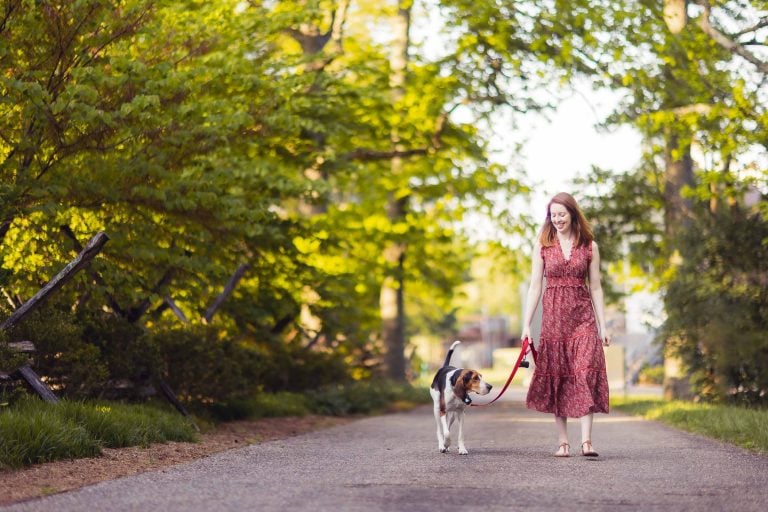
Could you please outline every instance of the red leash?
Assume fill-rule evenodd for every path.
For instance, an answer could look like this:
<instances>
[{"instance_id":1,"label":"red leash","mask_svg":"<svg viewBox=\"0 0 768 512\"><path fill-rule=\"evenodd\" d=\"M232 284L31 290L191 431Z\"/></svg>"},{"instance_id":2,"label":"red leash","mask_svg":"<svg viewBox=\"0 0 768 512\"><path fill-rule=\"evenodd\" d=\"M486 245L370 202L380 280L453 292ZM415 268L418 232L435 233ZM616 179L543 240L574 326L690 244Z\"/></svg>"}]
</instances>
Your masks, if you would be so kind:
<instances>
[{"instance_id":1,"label":"red leash","mask_svg":"<svg viewBox=\"0 0 768 512\"><path fill-rule=\"evenodd\" d=\"M522 343L521 352L503 388L495 398L488 403L480 404L471 403L470 406L487 406L498 400L502 396L509 386L526 355L528 350L530 349L535 364L537 353L532 344L530 343L528 338L525 338Z\"/></svg>"}]
</instances>

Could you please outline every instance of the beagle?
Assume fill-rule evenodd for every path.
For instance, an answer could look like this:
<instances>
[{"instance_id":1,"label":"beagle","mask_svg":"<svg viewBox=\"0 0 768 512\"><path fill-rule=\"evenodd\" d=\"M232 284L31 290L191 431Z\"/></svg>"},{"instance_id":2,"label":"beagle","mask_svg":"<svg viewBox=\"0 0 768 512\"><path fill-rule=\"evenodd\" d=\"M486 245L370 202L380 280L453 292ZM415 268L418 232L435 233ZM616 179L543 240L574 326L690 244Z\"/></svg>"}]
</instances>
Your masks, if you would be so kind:
<instances>
[{"instance_id":1,"label":"beagle","mask_svg":"<svg viewBox=\"0 0 768 512\"><path fill-rule=\"evenodd\" d=\"M458 453L464 455L469 454L464 444L464 434L463 427L465 408L472 403L468 393L472 392L482 395L488 394L493 386L484 381L479 373L474 370L450 367L450 360L456 346L461 342L457 340L451 345L442 368L438 370L431 385L430 392L434 405L434 414L437 425L437 432L438 448L441 453L447 452L450 445L450 429L454 422L458 421Z\"/></svg>"}]
</instances>

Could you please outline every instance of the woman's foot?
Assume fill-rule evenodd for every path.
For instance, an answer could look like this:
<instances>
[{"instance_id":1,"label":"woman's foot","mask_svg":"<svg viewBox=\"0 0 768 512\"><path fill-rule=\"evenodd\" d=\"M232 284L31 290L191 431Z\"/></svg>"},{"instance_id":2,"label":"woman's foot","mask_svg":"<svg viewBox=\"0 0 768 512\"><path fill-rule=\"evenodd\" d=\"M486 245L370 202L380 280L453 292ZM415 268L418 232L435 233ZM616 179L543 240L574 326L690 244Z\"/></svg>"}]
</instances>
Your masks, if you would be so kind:
<instances>
[{"instance_id":1,"label":"woman's foot","mask_svg":"<svg viewBox=\"0 0 768 512\"><path fill-rule=\"evenodd\" d=\"M559 445L559 447L557 451L554 455L556 457L569 457L569 451L570 445L566 442L564 442Z\"/></svg>"},{"instance_id":2,"label":"woman's foot","mask_svg":"<svg viewBox=\"0 0 768 512\"><path fill-rule=\"evenodd\" d=\"M582 455L585 456L597 457L599 454L595 451L594 450L592 445L591 440L586 440L581 444Z\"/></svg>"}]
</instances>

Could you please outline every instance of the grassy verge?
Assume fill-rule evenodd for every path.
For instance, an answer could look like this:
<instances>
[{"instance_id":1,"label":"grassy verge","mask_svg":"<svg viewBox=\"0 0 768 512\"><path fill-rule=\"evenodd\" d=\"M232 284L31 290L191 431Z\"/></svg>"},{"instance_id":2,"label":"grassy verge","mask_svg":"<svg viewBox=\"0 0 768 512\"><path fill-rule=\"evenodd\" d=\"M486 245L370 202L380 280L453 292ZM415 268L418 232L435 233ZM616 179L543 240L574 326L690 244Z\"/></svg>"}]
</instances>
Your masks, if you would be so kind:
<instances>
[{"instance_id":1,"label":"grassy verge","mask_svg":"<svg viewBox=\"0 0 768 512\"><path fill-rule=\"evenodd\" d=\"M133 405L110 402L74 402L64 401L58 404L48 404L35 398L26 398L10 406L0 407L0 469L13 468L60 459L91 457L99 454L102 447L116 448L171 441L194 441L196 436L191 423L173 411L146 405ZM207 408L204 415L215 421L310 415L343 416L379 413L406 409L431 400L427 389L379 381L324 388L303 394L284 392L271 394L263 393L248 399L242 399L213 405Z\"/></svg>"},{"instance_id":2,"label":"grassy verge","mask_svg":"<svg viewBox=\"0 0 768 512\"><path fill-rule=\"evenodd\" d=\"M0 412L0 468L17 468L27 465L61 459L89 457L98 455L103 447L145 446L153 442L180 441L192 441L197 437L191 424L176 413L163 411L150 406L113 403L89 403L64 401L59 404L49 404L36 399L26 399Z\"/></svg>"},{"instance_id":3,"label":"grassy verge","mask_svg":"<svg viewBox=\"0 0 768 512\"><path fill-rule=\"evenodd\" d=\"M721 440L761 453L768 453L768 409L750 409L743 407L676 401L666 401L656 398L634 398L619 398L611 401L611 406L626 413L641 416L647 419L660 421L680 429Z\"/></svg>"}]
</instances>

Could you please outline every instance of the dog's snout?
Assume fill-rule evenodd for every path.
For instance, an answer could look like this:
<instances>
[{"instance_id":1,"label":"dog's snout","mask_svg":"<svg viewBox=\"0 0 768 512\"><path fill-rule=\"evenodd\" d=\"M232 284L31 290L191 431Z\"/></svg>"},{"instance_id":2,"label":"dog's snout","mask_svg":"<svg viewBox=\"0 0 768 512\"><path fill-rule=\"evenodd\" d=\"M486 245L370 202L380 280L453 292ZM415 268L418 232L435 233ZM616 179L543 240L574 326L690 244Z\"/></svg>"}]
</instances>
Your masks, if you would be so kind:
<instances>
[{"instance_id":1,"label":"dog's snout","mask_svg":"<svg viewBox=\"0 0 768 512\"><path fill-rule=\"evenodd\" d=\"M488 392L489 391L491 390L493 386L489 384L486 384Z\"/></svg>"}]
</instances>

